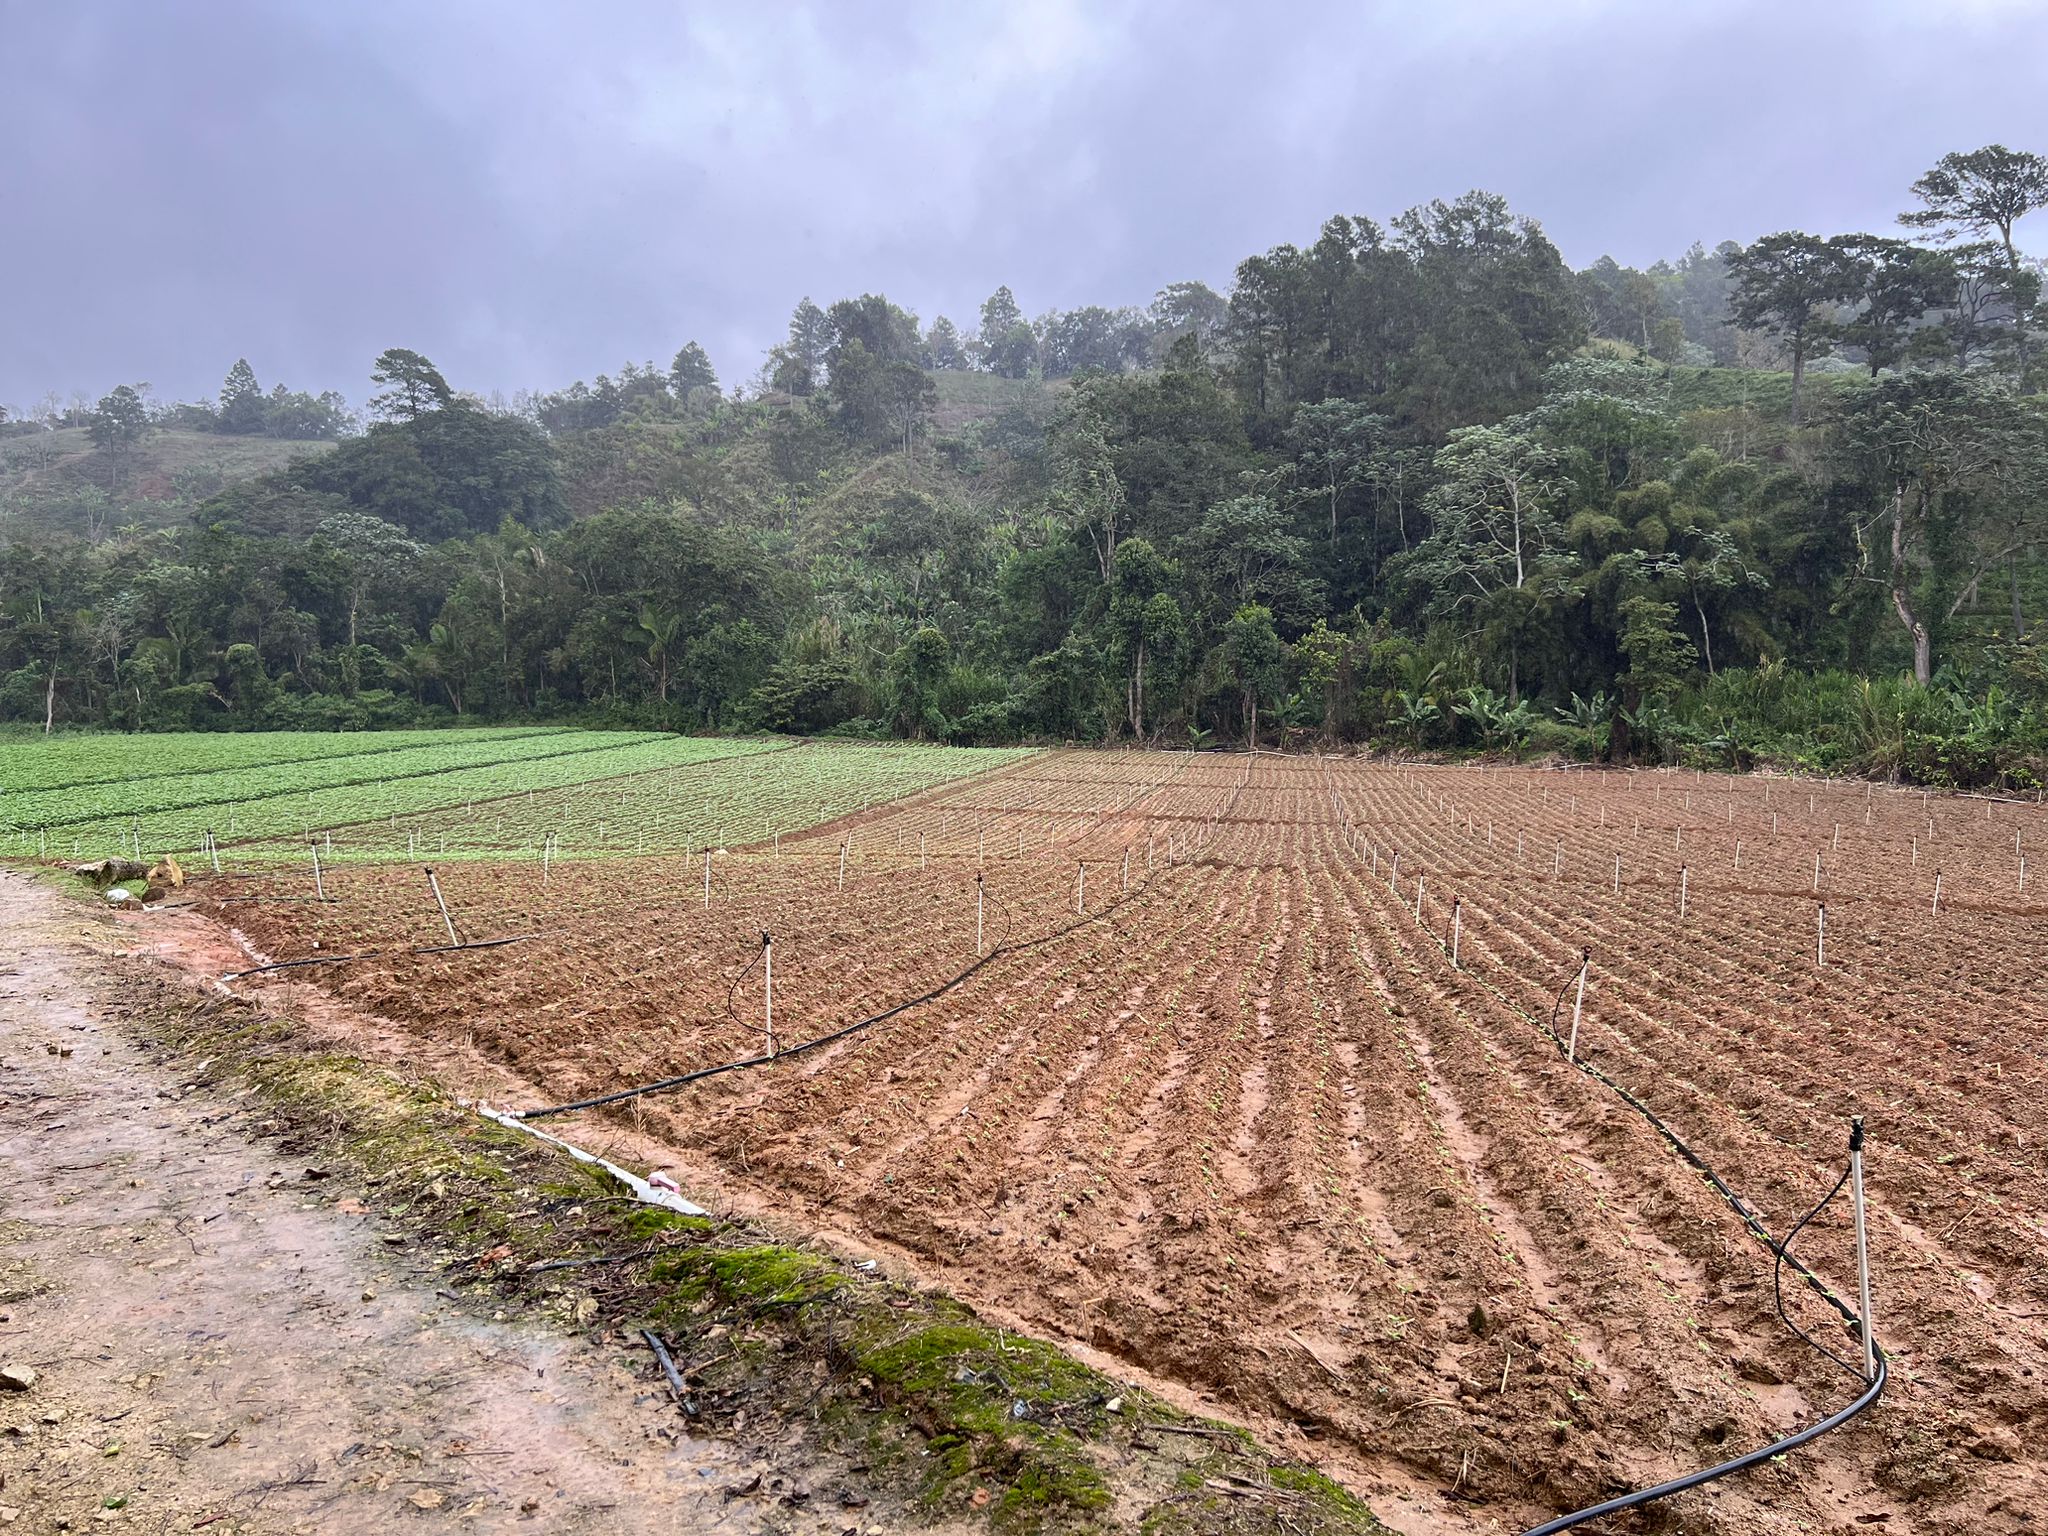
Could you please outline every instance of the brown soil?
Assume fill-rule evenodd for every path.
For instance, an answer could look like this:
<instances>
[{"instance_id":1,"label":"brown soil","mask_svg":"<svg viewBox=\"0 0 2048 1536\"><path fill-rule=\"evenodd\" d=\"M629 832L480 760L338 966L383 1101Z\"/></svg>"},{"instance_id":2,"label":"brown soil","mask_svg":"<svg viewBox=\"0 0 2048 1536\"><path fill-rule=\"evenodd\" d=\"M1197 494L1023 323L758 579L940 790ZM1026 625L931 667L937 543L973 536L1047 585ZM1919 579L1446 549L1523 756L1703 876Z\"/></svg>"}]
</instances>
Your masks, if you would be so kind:
<instances>
[{"instance_id":1,"label":"brown soil","mask_svg":"<svg viewBox=\"0 0 2048 1536\"><path fill-rule=\"evenodd\" d=\"M1396 767L1335 760L1069 753L1045 757L840 826L716 860L708 905L699 869L654 860L558 866L544 888L527 868L465 866L443 880L466 934L538 933L509 948L411 957L391 949L434 942L440 924L416 868L343 870L320 906L289 880L207 883L204 910L275 959L383 950L381 958L279 973L450 1054L481 1053L555 1101L752 1054L764 1045L759 933L775 933L775 1023L783 1044L807 1039L953 980L974 957L976 869L986 874L986 944L1017 944L936 999L827 1048L578 1122L654 1134L725 1188L893 1254L967 1298L1245 1419L1367 1494L1410 1497L1380 1512L1414 1529L1503 1530L1760 1445L1854 1397L1857 1385L1778 1324L1767 1254L1639 1116L1563 1060L1539 1027L1592 949L1582 1052L1652 1105L1782 1233L1835 1181L1852 1112L1869 1116L1880 1330L1897 1362L1887 1402L1811 1451L1673 1506L1687 1530L2028 1530L2048 1491L2047 1178L2041 1160L2048 895L2019 885L2018 858L2048 850L2048 816L2032 806L1760 779ZM1853 1290L1843 1202L1801 1235L1800 1250L1845 1295ZM1852 1344L1810 1298L1787 1296L1795 1318L1844 1354ZM1816 901L1828 902L1828 964L1814 965ZM1461 901L1460 968L1445 953L1452 898Z\"/></svg>"}]
</instances>

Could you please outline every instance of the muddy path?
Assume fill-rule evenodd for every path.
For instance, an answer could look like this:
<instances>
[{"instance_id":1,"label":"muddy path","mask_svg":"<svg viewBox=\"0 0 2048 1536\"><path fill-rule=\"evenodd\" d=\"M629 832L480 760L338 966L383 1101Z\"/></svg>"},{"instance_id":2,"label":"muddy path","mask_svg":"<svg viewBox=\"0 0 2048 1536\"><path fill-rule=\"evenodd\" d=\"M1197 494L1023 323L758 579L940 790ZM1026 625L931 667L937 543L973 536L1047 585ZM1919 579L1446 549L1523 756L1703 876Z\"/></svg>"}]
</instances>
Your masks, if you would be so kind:
<instances>
[{"instance_id":1,"label":"muddy path","mask_svg":"<svg viewBox=\"0 0 2048 1536\"><path fill-rule=\"evenodd\" d=\"M135 1037L108 965L117 930L46 886L0 871L0 1363L35 1373L27 1391L0 1391L0 1523L14 1536L60 1531L334 1532L547 1530L551 1532L842 1531L869 1527L837 1507L810 1512L776 1501L813 1471L792 1451L683 1437L627 1353L525 1324L485 1320L451 1304L415 1266L408 1239L243 1128L238 1106L186 1085L186 1068ZM762 1474L751 1496L726 1497Z\"/></svg>"}]
</instances>

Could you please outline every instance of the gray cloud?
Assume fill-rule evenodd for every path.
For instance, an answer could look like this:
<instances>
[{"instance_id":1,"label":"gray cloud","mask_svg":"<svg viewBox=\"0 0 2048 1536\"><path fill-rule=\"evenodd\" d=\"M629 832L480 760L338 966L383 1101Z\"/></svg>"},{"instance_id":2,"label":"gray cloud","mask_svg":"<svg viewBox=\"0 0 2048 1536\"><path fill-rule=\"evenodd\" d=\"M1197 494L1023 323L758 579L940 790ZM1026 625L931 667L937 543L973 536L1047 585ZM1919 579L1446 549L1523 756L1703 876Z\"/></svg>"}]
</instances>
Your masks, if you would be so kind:
<instances>
[{"instance_id":1,"label":"gray cloud","mask_svg":"<svg viewBox=\"0 0 2048 1536\"><path fill-rule=\"evenodd\" d=\"M266 381L364 396L369 358L393 343L428 352L461 388L552 387L702 339L728 382L752 376L796 300L881 290L922 314L971 323L982 297L1007 282L1027 309L1144 302L1163 283L1194 276L1224 287L1237 259L1282 241L1307 241L1332 212L1389 216L1416 202L1483 185L1539 219L1575 265L1608 252L1631 264L1783 228L1888 228L1911 180L1944 151L1994 140L2048 149L2048 13L2017 0L1958 5L1487 3L1180 6L1161 0L1038 0L1000 5L850 3L729 8L617 3L297 6L260 0L104 0L78 7L0 0L0 401L148 379L163 398L210 395L237 354Z\"/></svg>"}]
</instances>

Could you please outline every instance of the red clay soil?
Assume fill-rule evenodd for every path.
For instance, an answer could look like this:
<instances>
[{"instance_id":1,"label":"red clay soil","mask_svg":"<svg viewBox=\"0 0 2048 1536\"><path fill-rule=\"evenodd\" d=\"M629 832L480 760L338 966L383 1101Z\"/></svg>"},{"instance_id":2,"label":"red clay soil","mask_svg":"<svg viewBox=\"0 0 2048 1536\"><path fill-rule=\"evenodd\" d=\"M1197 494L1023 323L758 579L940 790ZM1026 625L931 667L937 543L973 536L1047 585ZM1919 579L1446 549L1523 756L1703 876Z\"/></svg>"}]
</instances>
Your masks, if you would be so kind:
<instances>
[{"instance_id":1,"label":"red clay soil","mask_svg":"<svg viewBox=\"0 0 2048 1536\"><path fill-rule=\"evenodd\" d=\"M1782 1235L1837 1179L1852 1113L1868 1116L1879 1332L1896 1362L1886 1402L1815 1448L1672 1505L1686 1531L2025 1531L2048 1509L2048 1129L2048 895L2019 860L2048 850L2048 815L2035 806L1796 780L1408 767L1341 759L1058 753L768 848L717 856L707 906L701 864L643 861L444 870L464 937L538 933L509 948L367 960L284 973L440 1042L473 1042L557 1101L756 1053L765 1043L760 933L773 932L776 1036L794 1044L950 982L975 960L975 872L985 875L984 947L1009 947L928 1004L774 1067L725 1075L625 1110L722 1180L903 1255L961 1295L1197 1393L1367 1491L1419 1480L1441 1493L1432 1529L1505 1530L1759 1446L1853 1399L1860 1385L1778 1322L1769 1256L1639 1114L1564 1060L1538 1023L1568 1019L1581 949L1593 955L1580 1051L1657 1111ZM320 906L291 880L207 883L212 910L260 954L281 959L446 941L417 867L343 869ZM1845 1196L1801 1234L1798 1251L1846 1297L1854 1284ZM1845 1358L1856 1343L1814 1297L1786 1288L1793 1319ZM1815 963L1818 903L1827 902L1826 964ZM1446 950L1457 899L1459 967Z\"/></svg>"}]
</instances>

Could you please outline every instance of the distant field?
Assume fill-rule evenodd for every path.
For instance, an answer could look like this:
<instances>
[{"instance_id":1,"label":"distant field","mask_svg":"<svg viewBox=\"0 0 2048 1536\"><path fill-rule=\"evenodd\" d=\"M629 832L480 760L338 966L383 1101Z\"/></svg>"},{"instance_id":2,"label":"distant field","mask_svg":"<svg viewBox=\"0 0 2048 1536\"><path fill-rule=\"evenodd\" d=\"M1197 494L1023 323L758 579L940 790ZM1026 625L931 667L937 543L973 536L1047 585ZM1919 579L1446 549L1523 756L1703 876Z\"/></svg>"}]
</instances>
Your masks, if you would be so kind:
<instances>
[{"instance_id":1,"label":"distant field","mask_svg":"<svg viewBox=\"0 0 2048 1536\"><path fill-rule=\"evenodd\" d=\"M771 838L1029 755L1024 750L685 738L656 733L524 728L396 733L108 736L0 745L0 822L14 854L89 858L121 853L197 855L209 832L241 862L300 858L307 838L317 836L330 860L374 862L429 852L440 858L501 858L552 846L556 857L611 856Z\"/></svg>"},{"instance_id":2,"label":"distant field","mask_svg":"<svg viewBox=\"0 0 2048 1536\"><path fill-rule=\"evenodd\" d=\"M82 428L65 428L52 433L0 437L0 524L18 520L46 532L87 533L83 501L97 490L118 504L111 516L113 528L132 523L162 527L182 518L190 506L227 486L279 469L294 459L329 452L335 444L179 431L153 431L133 452L117 479Z\"/></svg>"},{"instance_id":3,"label":"distant field","mask_svg":"<svg viewBox=\"0 0 2048 1536\"><path fill-rule=\"evenodd\" d=\"M11 791L43 790L308 761L384 754L414 747L504 740L563 731L565 727L539 727L337 733L273 732L238 734L192 733L120 735L98 733L0 741L0 785Z\"/></svg>"},{"instance_id":4,"label":"distant field","mask_svg":"<svg viewBox=\"0 0 2048 1536\"><path fill-rule=\"evenodd\" d=\"M933 419L935 430L954 433L974 422L994 418L1009 410L1022 410L1035 420L1049 420L1058 393L1068 387L1064 380L1048 382L1031 379L1012 379L961 370L941 370L928 373L937 390L938 397Z\"/></svg>"}]
</instances>

